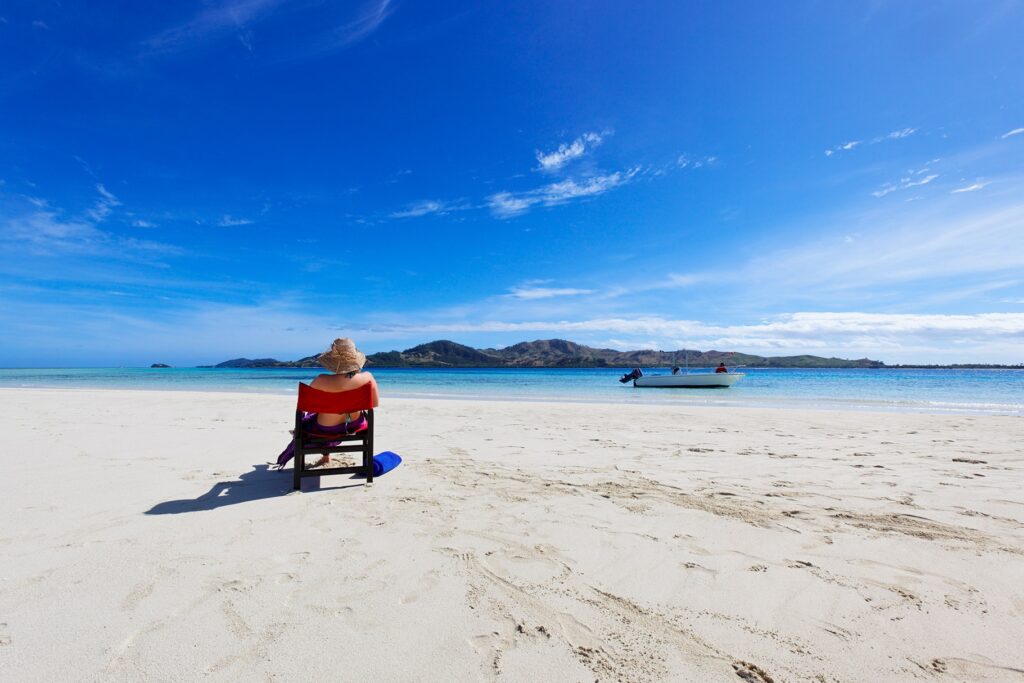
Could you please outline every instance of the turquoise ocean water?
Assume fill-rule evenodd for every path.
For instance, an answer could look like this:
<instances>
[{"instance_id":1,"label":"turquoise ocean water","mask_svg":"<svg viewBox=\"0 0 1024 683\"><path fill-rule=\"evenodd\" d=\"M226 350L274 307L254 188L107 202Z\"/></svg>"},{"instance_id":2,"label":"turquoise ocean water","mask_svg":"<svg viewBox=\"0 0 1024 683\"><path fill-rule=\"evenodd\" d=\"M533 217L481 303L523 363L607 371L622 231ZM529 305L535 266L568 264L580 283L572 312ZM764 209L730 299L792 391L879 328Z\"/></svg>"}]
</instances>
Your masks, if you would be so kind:
<instances>
[{"instance_id":1,"label":"turquoise ocean water","mask_svg":"<svg viewBox=\"0 0 1024 683\"><path fill-rule=\"evenodd\" d=\"M798 408L917 411L968 414L973 413L1024 416L1024 370L843 369L742 369L746 377L729 389L639 389L616 381L628 369L378 369L374 369L383 397L503 400L645 403ZM154 390L233 391L293 395L298 381L308 381L318 373L317 369L85 368L81 369L0 369L0 387L145 389ZM647 375L667 371L649 370Z\"/></svg>"}]
</instances>

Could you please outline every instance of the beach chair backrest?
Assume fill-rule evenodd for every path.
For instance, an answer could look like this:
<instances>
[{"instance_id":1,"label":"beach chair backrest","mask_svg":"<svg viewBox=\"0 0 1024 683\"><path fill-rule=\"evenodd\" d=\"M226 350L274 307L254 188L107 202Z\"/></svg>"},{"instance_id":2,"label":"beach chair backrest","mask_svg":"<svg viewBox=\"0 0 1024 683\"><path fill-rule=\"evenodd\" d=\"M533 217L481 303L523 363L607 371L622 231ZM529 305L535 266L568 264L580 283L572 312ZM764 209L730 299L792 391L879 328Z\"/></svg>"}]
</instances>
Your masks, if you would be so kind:
<instances>
[{"instance_id":1,"label":"beach chair backrest","mask_svg":"<svg viewBox=\"0 0 1024 683\"><path fill-rule=\"evenodd\" d=\"M371 381L355 389L343 392L329 392L320 390L300 382L298 393L297 410L309 413L322 413L335 414L354 413L364 410L372 410L372 390Z\"/></svg>"}]
</instances>

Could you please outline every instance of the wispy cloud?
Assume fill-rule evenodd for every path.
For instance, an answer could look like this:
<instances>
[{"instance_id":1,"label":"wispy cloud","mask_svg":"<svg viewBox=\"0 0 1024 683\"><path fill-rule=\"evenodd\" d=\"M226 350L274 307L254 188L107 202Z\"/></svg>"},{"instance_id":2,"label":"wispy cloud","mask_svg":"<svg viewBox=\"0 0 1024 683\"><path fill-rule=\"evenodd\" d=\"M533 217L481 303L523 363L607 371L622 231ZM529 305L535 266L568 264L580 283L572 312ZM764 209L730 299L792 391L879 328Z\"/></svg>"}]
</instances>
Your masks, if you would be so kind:
<instances>
[{"instance_id":1,"label":"wispy cloud","mask_svg":"<svg viewBox=\"0 0 1024 683\"><path fill-rule=\"evenodd\" d=\"M889 140L897 140L906 138L916 133L918 129L913 127L908 127L892 131L884 135L880 135L870 139L867 143L857 140L842 143L826 150L824 153L828 158L838 153L852 150L856 147L863 144L874 145Z\"/></svg>"},{"instance_id":2,"label":"wispy cloud","mask_svg":"<svg viewBox=\"0 0 1024 683\"><path fill-rule=\"evenodd\" d=\"M1002 135L1001 138L1004 139L1024 133L1024 128L1016 128Z\"/></svg>"},{"instance_id":3,"label":"wispy cloud","mask_svg":"<svg viewBox=\"0 0 1024 683\"><path fill-rule=\"evenodd\" d=\"M376 326L377 331L411 329L426 333L455 332L550 331L555 332L585 331L640 334L661 336L722 335L751 338L775 337L768 346L784 345L786 339L812 339L825 335L872 334L876 335L950 333L971 332L1010 337L1024 333L1024 313L987 313L962 315L843 312L797 312L774 316L756 323L733 325L719 325L691 319L674 319L654 316L621 318L600 318L552 321L486 321L478 323L428 323L417 325Z\"/></svg>"},{"instance_id":4,"label":"wispy cloud","mask_svg":"<svg viewBox=\"0 0 1024 683\"><path fill-rule=\"evenodd\" d=\"M109 207L120 204L108 193L104 193L97 205L86 210L79 216L68 216L56 209L36 207L9 217L0 217L0 252L12 259L28 256L38 256L49 258L76 256L100 256L128 260L144 260L181 253L178 248L168 244L120 236L97 227L109 213Z\"/></svg>"},{"instance_id":5,"label":"wispy cloud","mask_svg":"<svg viewBox=\"0 0 1024 683\"><path fill-rule=\"evenodd\" d=\"M233 227L253 224L253 220L242 218L236 218L226 213L220 220L217 225L220 227Z\"/></svg>"},{"instance_id":6,"label":"wispy cloud","mask_svg":"<svg viewBox=\"0 0 1024 683\"><path fill-rule=\"evenodd\" d=\"M576 296L591 294L594 290L575 288L562 288L541 286L543 282L530 282L510 289L508 296L515 299L528 300L548 299L557 297Z\"/></svg>"},{"instance_id":7,"label":"wispy cloud","mask_svg":"<svg viewBox=\"0 0 1024 683\"><path fill-rule=\"evenodd\" d=\"M831 156L837 152L848 151L853 149L863 142L854 140L842 143L824 151L826 156Z\"/></svg>"},{"instance_id":8,"label":"wispy cloud","mask_svg":"<svg viewBox=\"0 0 1024 683\"><path fill-rule=\"evenodd\" d=\"M872 139L871 143L874 144L888 140L902 139L910 136L917 132L917 129L912 127L905 128L893 131L885 135L876 137Z\"/></svg>"},{"instance_id":9,"label":"wispy cloud","mask_svg":"<svg viewBox=\"0 0 1024 683\"><path fill-rule=\"evenodd\" d=\"M549 152L536 151L536 157L539 164L538 170L550 172L560 169L570 162L581 157L601 144L606 134L587 132L577 138L570 143L561 143L556 150Z\"/></svg>"},{"instance_id":10,"label":"wispy cloud","mask_svg":"<svg viewBox=\"0 0 1024 683\"><path fill-rule=\"evenodd\" d=\"M815 220L815 226L826 222L839 228L802 244L769 251L750 262L718 276L723 279L732 277L754 298L797 305L801 301L861 301L865 293L883 294L900 291L896 286L912 283L927 285L940 281L943 291L954 281L1000 280L1024 269L1024 250L1008 248L1024 233L1024 205L1011 195L1018 188L1008 188L1002 197L979 205L945 194L937 196L933 202L880 207L853 213L845 212ZM910 298L915 288L902 287L901 305L909 305L921 298ZM843 234L857 233L854 242L844 241Z\"/></svg>"},{"instance_id":11,"label":"wispy cloud","mask_svg":"<svg viewBox=\"0 0 1024 683\"><path fill-rule=\"evenodd\" d=\"M906 176L900 178L899 181L887 183L871 194L876 197L883 197L893 192L926 185L940 176L936 173L930 173L930 168L926 168L912 171Z\"/></svg>"},{"instance_id":12,"label":"wispy cloud","mask_svg":"<svg viewBox=\"0 0 1024 683\"><path fill-rule=\"evenodd\" d=\"M628 284L617 284L601 294L602 298L618 298L662 290L692 287L704 280L703 276L692 273L681 274L677 273L669 273L667 276Z\"/></svg>"},{"instance_id":13,"label":"wispy cloud","mask_svg":"<svg viewBox=\"0 0 1024 683\"><path fill-rule=\"evenodd\" d=\"M849 209L815 217L807 223L787 227L801 237L782 246L765 240L748 258L738 258L721 267L710 264L694 272L631 282L617 281L606 296L627 302L634 311L652 302L645 292L697 284L701 285L693 291L700 297L728 303L731 312L755 310L799 310L803 307L855 307L868 300L877 306L935 310L934 294L947 293L975 310L991 297L963 296L970 286L979 294L1013 279L1024 270L1024 250L1010 248L1024 232L1024 203L1020 202L1020 185L1007 178L994 181L983 202L965 201L964 195L935 194L930 201L910 204L868 201L855 210ZM652 263L666 265L671 262L652 256Z\"/></svg>"},{"instance_id":14,"label":"wispy cloud","mask_svg":"<svg viewBox=\"0 0 1024 683\"><path fill-rule=\"evenodd\" d=\"M310 354L310 339L352 336L371 349L403 339L418 343L437 337L453 337L476 345L483 335L509 343L531 336L559 336L584 343L605 345L612 339L614 348L707 349L732 350L773 355L805 353L851 357L867 356L890 362L932 361L937 362L1019 362L1019 340L1024 331L1024 312L951 315L912 313L873 313L854 311L798 311L730 324L720 324L704 320L658 316L592 316L539 319L430 320L423 317L410 321L407 313L386 316L402 323L349 321L341 329L314 312L302 312L292 301L249 305L224 305L205 303L162 311L159 317L136 315L107 307L51 306L49 310L62 320L62 331L72 333L87 355L110 354L111 330L132 345L131 351L150 362L155 357L167 362L210 362L235 355L293 357ZM0 325L17 331L25 311L0 309ZM185 360L177 331L189 329L191 355ZM38 330L26 330L34 333L33 344L47 350L54 340L48 335L40 336ZM128 349L121 345L114 353L123 358Z\"/></svg>"},{"instance_id":15,"label":"wispy cloud","mask_svg":"<svg viewBox=\"0 0 1024 683\"><path fill-rule=\"evenodd\" d=\"M92 208L85 212L94 222L102 222L114 209L122 204L117 197L107 190L103 185L98 183L95 187L100 197Z\"/></svg>"},{"instance_id":16,"label":"wispy cloud","mask_svg":"<svg viewBox=\"0 0 1024 683\"><path fill-rule=\"evenodd\" d=\"M581 340L616 337L621 348L637 348L641 345L670 349L683 347L713 348L769 354L788 353L817 353L880 357L884 360L924 358L940 359L949 362L1003 357L1011 361L1020 336L1024 333L1024 313L984 313L960 315L845 312L824 312L781 313L756 322L722 325L694 319L678 319L653 316L609 317L551 320L416 323L399 325L378 325L358 331L359 335L423 337L464 334L550 334Z\"/></svg>"},{"instance_id":17,"label":"wispy cloud","mask_svg":"<svg viewBox=\"0 0 1024 683\"><path fill-rule=\"evenodd\" d=\"M470 207L464 203L455 203L438 200L424 200L411 204L406 208L389 214L390 218L400 219L420 217L428 215L444 215L453 211L462 210Z\"/></svg>"},{"instance_id":18,"label":"wispy cloud","mask_svg":"<svg viewBox=\"0 0 1024 683\"><path fill-rule=\"evenodd\" d=\"M519 193L501 192L491 195L488 199L488 204L495 217L506 218L520 215L536 205L551 206L565 203L577 199L599 195L629 182L640 171L638 167L629 170L577 180L569 179L549 184L539 188Z\"/></svg>"},{"instance_id":19,"label":"wispy cloud","mask_svg":"<svg viewBox=\"0 0 1024 683\"><path fill-rule=\"evenodd\" d=\"M980 190L989 185L989 182L979 181L967 186L951 190L950 194L956 194L967 193L976 191Z\"/></svg>"},{"instance_id":20,"label":"wispy cloud","mask_svg":"<svg viewBox=\"0 0 1024 683\"><path fill-rule=\"evenodd\" d=\"M684 155L678 155L676 162L676 166L679 168L684 168L697 169L707 165L709 166L714 165L718 162L717 156L695 157Z\"/></svg>"},{"instance_id":21,"label":"wispy cloud","mask_svg":"<svg viewBox=\"0 0 1024 683\"><path fill-rule=\"evenodd\" d=\"M325 55L337 51L361 41L377 30L382 23L386 20L393 10L391 0L375 0L368 4L360 15L352 21L332 29L315 42L307 52L307 56Z\"/></svg>"},{"instance_id":22,"label":"wispy cloud","mask_svg":"<svg viewBox=\"0 0 1024 683\"><path fill-rule=\"evenodd\" d=\"M35 20L30 23L35 28L45 30L49 30L49 27L47 23L41 20Z\"/></svg>"},{"instance_id":23,"label":"wispy cloud","mask_svg":"<svg viewBox=\"0 0 1024 683\"><path fill-rule=\"evenodd\" d=\"M148 49L155 52L169 51L205 40L225 33L242 29L249 24L263 18L283 2L280 0L229 0L209 5L198 14L188 21L165 30L143 43Z\"/></svg>"},{"instance_id":24,"label":"wispy cloud","mask_svg":"<svg viewBox=\"0 0 1024 683\"><path fill-rule=\"evenodd\" d=\"M250 52L255 52L255 31L270 44L279 57L287 59L320 57L335 52L358 42L373 33L393 11L391 0L371 0L363 4L352 19L351 3L340 4L341 10L349 12L348 20L338 23L330 17L335 8L321 3L287 3L283 0L222 0L210 4L186 22L171 27L142 42L143 51L150 54L172 53L202 45L232 35ZM286 36L264 23L276 10L300 13L299 20Z\"/></svg>"},{"instance_id":25,"label":"wispy cloud","mask_svg":"<svg viewBox=\"0 0 1024 683\"><path fill-rule=\"evenodd\" d=\"M496 218L509 218L520 215L537 206L553 206L588 197L596 196L627 183L639 175L653 174L650 168L635 167L610 173L585 173L522 191L502 191L491 194L481 201L469 202L465 200L449 201L437 199L421 200L388 214L388 218L397 219L417 218L429 215L442 215L455 211L483 208L488 208ZM599 144L612 133L605 131L601 133L589 132L549 153L536 152L540 167L535 170L557 171L573 160L580 158ZM691 166L695 168L717 162L717 158L712 156L693 160L680 157L676 164L682 167Z\"/></svg>"},{"instance_id":26,"label":"wispy cloud","mask_svg":"<svg viewBox=\"0 0 1024 683\"><path fill-rule=\"evenodd\" d=\"M157 226L153 223L152 222L140 219L135 219L137 220L132 221L132 226L140 228L152 228Z\"/></svg>"}]
</instances>

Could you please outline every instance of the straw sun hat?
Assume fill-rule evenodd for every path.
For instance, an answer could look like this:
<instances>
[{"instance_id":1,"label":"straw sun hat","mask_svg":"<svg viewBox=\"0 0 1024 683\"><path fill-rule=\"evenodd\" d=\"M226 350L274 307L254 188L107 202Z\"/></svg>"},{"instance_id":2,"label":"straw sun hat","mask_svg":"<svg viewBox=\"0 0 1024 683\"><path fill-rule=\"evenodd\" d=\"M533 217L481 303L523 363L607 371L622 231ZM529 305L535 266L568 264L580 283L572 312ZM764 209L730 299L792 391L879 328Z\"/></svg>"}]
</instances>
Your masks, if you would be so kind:
<instances>
[{"instance_id":1,"label":"straw sun hat","mask_svg":"<svg viewBox=\"0 0 1024 683\"><path fill-rule=\"evenodd\" d=\"M318 359L322 366L338 374L359 372L365 364L366 356L356 348L354 342L348 338L335 339L329 349L320 355Z\"/></svg>"}]
</instances>

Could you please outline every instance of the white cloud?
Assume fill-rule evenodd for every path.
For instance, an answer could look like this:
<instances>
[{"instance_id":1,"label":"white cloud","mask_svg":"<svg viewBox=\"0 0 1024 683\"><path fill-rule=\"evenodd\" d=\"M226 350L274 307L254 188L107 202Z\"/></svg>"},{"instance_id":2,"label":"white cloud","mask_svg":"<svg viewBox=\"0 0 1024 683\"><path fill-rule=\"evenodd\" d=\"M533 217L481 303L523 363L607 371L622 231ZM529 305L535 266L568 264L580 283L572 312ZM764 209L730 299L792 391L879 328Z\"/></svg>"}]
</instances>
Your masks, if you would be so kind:
<instances>
[{"instance_id":1,"label":"white cloud","mask_svg":"<svg viewBox=\"0 0 1024 683\"><path fill-rule=\"evenodd\" d=\"M235 218L228 214L225 214L218 223L218 226L223 227L231 227L249 225L253 223L253 221L249 219L239 218Z\"/></svg>"},{"instance_id":2,"label":"white cloud","mask_svg":"<svg viewBox=\"0 0 1024 683\"><path fill-rule=\"evenodd\" d=\"M85 212L94 222L100 222L106 218L115 208L122 205L116 196L111 193L101 184L96 184L96 190L100 193L100 198L92 208Z\"/></svg>"},{"instance_id":3,"label":"white cloud","mask_svg":"<svg viewBox=\"0 0 1024 683\"><path fill-rule=\"evenodd\" d=\"M174 52L224 36L233 34L249 52L253 52L253 27L267 18L279 7L285 4L284 0L223 0L206 4L205 8L185 23L169 28L143 42L144 51L155 54ZM332 53L360 41L375 31L392 12L391 0L372 0L362 6L362 11L352 20L340 25L324 26L323 18L307 14L305 25L309 27L300 36L299 42L302 46L298 52L291 52L290 57L316 57ZM304 8L301 4L295 9L315 11L317 3L305 3Z\"/></svg>"},{"instance_id":4,"label":"white cloud","mask_svg":"<svg viewBox=\"0 0 1024 683\"><path fill-rule=\"evenodd\" d=\"M888 140L896 140L906 138L916 133L918 129L913 127L908 127L895 130L887 134L874 137L867 144L872 145ZM839 144L824 151L826 157L830 157L840 152L849 151L862 144L866 144L862 141L856 140Z\"/></svg>"},{"instance_id":5,"label":"white cloud","mask_svg":"<svg viewBox=\"0 0 1024 683\"><path fill-rule=\"evenodd\" d=\"M679 274L671 273L668 277L667 285L670 287L684 287L693 285L699 282L701 278L699 276L692 274Z\"/></svg>"},{"instance_id":6,"label":"white cloud","mask_svg":"<svg viewBox=\"0 0 1024 683\"><path fill-rule=\"evenodd\" d=\"M1020 340L1024 332L1024 312L953 315L906 313L868 313L855 311L793 312L735 324L720 324L701 320L654 316L601 316L553 319L486 320L477 322L425 320L396 324L387 319L408 321L409 313L385 314L379 323L348 321L343 329L314 313L300 312L292 301L246 306L208 303L161 312L159 317L71 305L53 304L49 318L61 318L63 332L73 334L80 354L125 357L129 351L146 359L158 358L166 362L214 362L233 356L295 358L312 352L309 341L350 335L372 349L375 342L391 345L401 338L421 342L432 338L469 335L499 335L510 343L532 334L557 336L591 344L609 345L620 349L643 348L675 349L679 347L743 351L771 355L802 353L848 357L870 357L890 362L1020 362ZM24 311L14 308L0 311L0 324L15 330L24 322ZM170 331L189 329L189 361L184 361L179 336ZM25 329L34 334L32 343L45 349L52 336ZM123 343L111 353L110 340L115 337Z\"/></svg>"},{"instance_id":7,"label":"white cloud","mask_svg":"<svg viewBox=\"0 0 1024 683\"><path fill-rule=\"evenodd\" d=\"M49 30L50 27L42 20L35 20L30 23L33 27L45 30Z\"/></svg>"},{"instance_id":8,"label":"white cloud","mask_svg":"<svg viewBox=\"0 0 1024 683\"><path fill-rule=\"evenodd\" d=\"M1004 139L1024 133L1024 128L1016 128L1002 135L1001 138Z\"/></svg>"},{"instance_id":9,"label":"white cloud","mask_svg":"<svg viewBox=\"0 0 1024 683\"><path fill-rule=\"evenodd\" d=\"M689 157L685 155L679 155L676 161L676 166L680 168L691 168L695 169L700 168L706 165L713 165L717 163L718 159L716 156L698 157Z\"/></svg>"},{"instance_id":10,"label":"white cloud","mask_svg":"<svg viewBox=\"0 0 1024 683\"><path fill-rule=\"evenodd\" d=\"M825 156L831 156L836 153L843 151L850 151L862 143L858 141L849 141L835 146L825 151Z\"/></svg>"},{"instance_id":11,"label":"white cloud","mask_svg":"<svg viewBox=\"0 0 1024 683\"><path fill-rule=\"evenodd\" d=\"M402 210L391 213L388 217L397 219L418 217L435 214L438 215L443 215L453 211L470 208L464 204L454 204L438 200L424 200L415 203Z\"/></svg>"},{"instance_id":12,"label":"white cloud","mask_svg":"<svg viewBox=\"0 0 1024 683\"><path fill-rule=\"evenodd\" d=\"M538 200L531 196L516 196L508 192L499 192L488 198L489 205L493 213L500 217L511 217L522 213L528 210L533 204L537 203Z\"/></svg>"},{"instance_id":13,"label":"white cloud","mask_svg":"<svg viewBox=\"0 0 1024 683\"><path fill-rule=\"evenodd\" d=\"M579 158L599 145L604 140L604 135L594 132L588 132L580 136L570 143L566 144L560 144L556 150L547 153L537 150L536 155L539 166L538 170L547 171L554 171L560 169L569 162Z\"/></svg>"},{"instance_id":14,"label":"white cloud","mask_svg":"<svg viewBox=\"0 0 1024 683\"><path fill-rule=\"evenodd\" d=\"M990 183L986 182L977 182L968 186L962 187L953 190L949 193L954 194L967 193L977 191L985 187Z\"/></svg>"},{"instance_id":15,"label":"white cloud","mask_svg":"<svg viewBox=\"0 0 1024 683\"><path fill-rule=\"evenodd\" d=\"M86 211L84 218L65 217L55 210L42 210L26 213L0 222L0 253L15 257L28 255L48 257L83 256L100 256L120 258L128 260L181 253L178 248L162 243L121 237L96 227L97 219L92 218L93 210Z\"/></svg>"},{"instance_id":16,"label":"white cloud","mask_svg":"<svg viewBox=\"0 0 1024 683\"><path fill-rule=\"evenodd\" d=\"M576 296L589 294L593 293L594 290L573 288L558 288L525 285L509 289L510 293L508 296L516 299L533 300L567 296Z\"/></svg>"},{"instance_id":17,"label":"white cloud","mask_svg":"<svg viewBox=\"0 0 1024 683\"><path fill-rule=\"evenodd\" d=\"M189 21L164 31L145 42L146 47L157 52L175 49L188 44L196 42L226 31L236 30L262 17L281 4L281 0L229 0L208 5Z\"/></svg>"},{"instance_id":18,"label":"white cloud","mask_svg":"<svg viewBox=\"0 0 1024 683\"><path fill-rule=\"evenodd\" d=\"M725 282L732 280L755 300L775 302L813 301L817 303L847 301L852 305L863 298L864 291L892 295L900 283L935 283L935 291L947 291L954 283L964 282L966 277L999 278L1024 270L1024 250L1008 248L1024 233L1024 206L1007 190L1008 203L1000 205L994 201L978 205L946 194L937 196L932 202L880 207L860 212L819 217L813 225L831 224L836 227L818 239L806 239L802 244L773 249L727 272L707 274L708 280ZM907 291L900 298L904 306L920 301L921 293L911 300ZM856 237L852 243L842 239L843 233Z\"/></svg>"},{"instance_id":19,"label":"white cloud","mask_svg":"<svg viewBox=\"0 0 1024 683\"><path fill-rule=\"evenodd\" d=\"M872 192L872 195L880 198L894 192L928 184L940 176L939 174L931 173L925 175L930 169L927 168L912 172L910 175L900 178L899 182L891 183L887 183L878 190Z\"/></svg>"},{"instance_id":20,"label":"white cloud","mask_svg":"<svg viewBox=\"0 0 1024 683\"><path fill-rule=\"evenodd\" d=\"M33 262L28 257L63 259L64 270L69 270L77 263L96 263L97 258L141 262L160 266L154 259L180 254L183 250L170 244L124 236L100 227L115 208L122 205L121 201L100 182L94 186L99 195L95 204L76 215L68 215L45 200L37 197L22 197L24 204L20 207L15 204L0 215L0 260L23 273ZM75 257L82 257L82 261L75 261Z\"/></svg>"},{"instance_id":21,"label":"white cloud","mask_svg":"<svg viewBox=\"0 0 1024 683\"><path fill-rule=\"evenodd\" d=\"M872 140L873 144L881 141L886 140L902 139L914 134L917 130L916 128L908 127L902 129L893 131L886 135L878 137Z\"/></svg>"},{"instance_id":22,"label":"white cloud","mask_svg":"<svg viewBox=\"0 0 1024 683\"><path fill-rule=\"evenodd\" d=\"M97 184L96 187L97 191L100 193L104 200L112 206L117 206L121 204L119 200L101 184Z\"/></svg>"},{"instance_id":23,"label":"white cloud","mask_svg":"<svg viewBox=\"0 0 1024 683\"><path fill-rule=\"evenodd\" d=\"M373 0L360 15L350 22L333 28L311 43L311 46L304 56L311 57L326 55L357 43L371 34L387 19L393 10L391 0Z\"/></svg>"},{"instance_id":24,"label":"white cloud","mask_svg":"<svg viewBox=\"0 0 1024 683\"><path fill-rule=\"evenodd\" d=\"M140 228L152 228L157 226L153 223L142 219L139 219L132 221L132 226Z\"/></svg>"},{"instance_id":25,"label":"white cloud","mask_svg":"<svg viewBox=\"0 0 1024 683\"><path fill-rule=\"evenodd\" d=\"M579 182L569 179L546 186L541 193L542 201L548 205L558 204L569 200L603 193L619 185L631 176L631 171L624 175L617 172L609 175L590 177Z\"/></svg>"},{"instance_id":26,"label":"white cloud","mask_svg":"<svg viewBox=\"0 0 1024 683\"><path fill-rule=\"evenodd\" d=\"M722 325L695 320L645 316L624 318L612 317L542 321L486 321L478 323L431 323L407 325L376 325L364 332L377 335L423 336L480 333L538 333L574 337L589 335L614 336L624 345L637 345L636 339L654 337L662 349L681 345L772 354L795 352L855 355L926 353L930 356L942 352L951 362L968 358L984 358L985 353L1006 353L1007 363L1024 332L1024 313L986 313L959 315L844 312L797 312L774 316L761 321L744 324Z\"/></svg>"},{"instance_id":27,"label":"white cloud","mask_svg":"<svg viewBox=\"0 0 1024 683\"><path fill-rule=\"evenodd\" d=\"M640 169L636 167L625 171L591 177L579 180L569 179L549 184L539 188L520 193L500 192L488 197L488 204L493 214L500 218L507 218L521 214L536 205L551 206L565 203L575 199L599 195L626 183L633 178Z\"/></svg>"},{"instance_id":28,"label":"white cloud","mask_svg":"<svg viewBox=\"0 0 1024 683\"><path fill-rule=\"evenodd\" d=\"M616 285L601 294L602 298L612 299L636 295L660 290L686 288L697 284L705 280L705 276L690 273L686 274L670 273L666 276L655 280Z\"/></svg>"}]
</instances>

